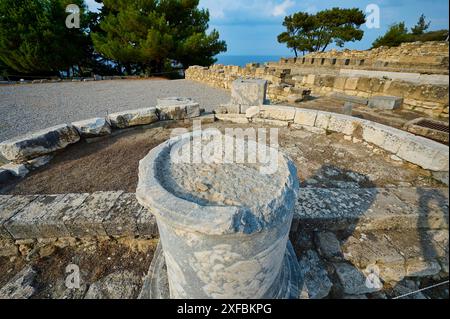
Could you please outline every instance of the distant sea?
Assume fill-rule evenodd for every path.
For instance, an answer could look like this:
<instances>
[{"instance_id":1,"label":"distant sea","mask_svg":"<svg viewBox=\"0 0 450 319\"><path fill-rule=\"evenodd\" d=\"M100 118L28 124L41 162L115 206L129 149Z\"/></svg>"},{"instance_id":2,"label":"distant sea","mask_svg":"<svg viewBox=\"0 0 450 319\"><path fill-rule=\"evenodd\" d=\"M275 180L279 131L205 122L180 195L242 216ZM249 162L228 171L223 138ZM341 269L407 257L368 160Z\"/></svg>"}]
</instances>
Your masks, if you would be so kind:
<instances>
[{"instance_id":1,"label":"distant sea","mask_svg":"<svg viewBox=\"0 0 450 319\"><path fill-rule=\"evenodd\" d=\"M235 65L243 67L247 64L250 63L257 63L274 62L279 61L282 56L274 55L275 56L266 55L268 56L248 55L250 56L242 55L218 55L220 56L216 56L217 60L216 64L231 65Z\"/></svg>"}]
</instances>

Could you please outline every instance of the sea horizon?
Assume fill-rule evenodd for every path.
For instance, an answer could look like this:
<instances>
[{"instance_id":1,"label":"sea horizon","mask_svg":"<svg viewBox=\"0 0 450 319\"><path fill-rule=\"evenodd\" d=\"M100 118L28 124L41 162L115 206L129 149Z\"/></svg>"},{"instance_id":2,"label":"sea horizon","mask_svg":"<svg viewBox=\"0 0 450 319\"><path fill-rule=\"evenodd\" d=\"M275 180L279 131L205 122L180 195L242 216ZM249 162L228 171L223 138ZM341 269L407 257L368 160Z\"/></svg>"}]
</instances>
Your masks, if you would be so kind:
<instances>
[{"instance_id":1,"label":"sea horizon","mask_svg":"<svg viewBox=\"0 0 450 319\"><path fill-rule=\"evenodd\" d=\"M216 64L229 65L235 65L243 67L249 63L256 63L275 62L286 56L280 55L219 55L215 57L217 60Z\"/></svg>"}]
</instances>

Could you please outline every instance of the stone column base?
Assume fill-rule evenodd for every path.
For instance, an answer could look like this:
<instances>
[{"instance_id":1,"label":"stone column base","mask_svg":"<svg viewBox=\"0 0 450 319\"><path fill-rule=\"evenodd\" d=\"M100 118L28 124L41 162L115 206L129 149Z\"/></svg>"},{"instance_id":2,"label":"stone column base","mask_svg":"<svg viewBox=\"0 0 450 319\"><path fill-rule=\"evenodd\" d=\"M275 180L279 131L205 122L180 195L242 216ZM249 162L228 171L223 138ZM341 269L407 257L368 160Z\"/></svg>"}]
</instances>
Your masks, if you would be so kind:
<instances>
[{"instance_id":1,"label":"stone column base","mask_svg":"<svg viewBox=\"0 0 450 319\"><path fill-rule=\"evenodd\" d=\"M170 299L168 278L164 255L161 243L159 243L156 250L147 275L144 280L144 283L138 299ZM298 260L292 245L290 241L288 241L286 252L282 268L278 278L274 282L273 288L278 290L278 292L274 294L276 299L298 299L299 297L301 281L301 275Z\"/></svg>"}]
</instances>

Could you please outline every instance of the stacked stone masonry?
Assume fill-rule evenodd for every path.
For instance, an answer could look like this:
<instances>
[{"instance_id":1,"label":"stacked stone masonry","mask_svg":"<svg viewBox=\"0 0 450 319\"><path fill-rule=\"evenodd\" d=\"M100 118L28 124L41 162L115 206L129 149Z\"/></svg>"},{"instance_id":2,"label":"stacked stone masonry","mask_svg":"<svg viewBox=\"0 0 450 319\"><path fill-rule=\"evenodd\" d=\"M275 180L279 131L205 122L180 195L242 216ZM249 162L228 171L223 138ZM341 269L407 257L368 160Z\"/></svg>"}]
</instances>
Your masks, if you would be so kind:
<instances>
[{"instance_id":1,"label":"stacked stone masonry","mask_svg":"<svg viewBox=\"0 0 450 319\"><path fill-rule=\"evenodd\" d=\"M342 94L361 98L368 105L368 99L375 96L391 96L403 99L403 108L420 112L435 117L448 118L448 71L449 67L448 42L429 42L427 43L408 43L396 48L380 48L368 51L333 51L308 55L300 58L284 59L264 65L254 64L249 64L244 68L233 66L214 65L210 67L193 66L186 70L186 79L202 82L220 88L231 89L232 82L240 78L258 78L267 80L269 83L267 96L273 103L300 100L310 91L316 95L329 95Z\"/></svg>"}]
</instances>

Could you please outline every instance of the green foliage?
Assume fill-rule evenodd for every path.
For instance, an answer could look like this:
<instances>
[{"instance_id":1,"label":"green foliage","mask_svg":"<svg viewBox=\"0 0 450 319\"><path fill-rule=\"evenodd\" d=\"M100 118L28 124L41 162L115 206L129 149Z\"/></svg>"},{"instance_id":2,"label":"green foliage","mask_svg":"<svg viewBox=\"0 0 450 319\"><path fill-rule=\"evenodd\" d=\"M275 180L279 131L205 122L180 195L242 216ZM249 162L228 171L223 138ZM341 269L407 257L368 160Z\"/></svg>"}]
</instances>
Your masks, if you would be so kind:
<instances>
[{"instance_id":1,"label":"green foliage","mask_svg":"<svg viewBox=\"0 0 450 319\"><path fill-rule=\"evenodd\" d=\"M423 42L432 41L445 41L448 37L448 30L441 30L426 32L424 31L428 30L431 24L430 22L427 23L424 15L422 14L419 19L416 25L412 28L410 33L404 22L401 22L390 26L387 32L382 36L378 37L372 45L373 49L382 46L393 47L398 46L406 42L415 42L419 41Z\"/></svg>"},{"instance_id":2,"label":"green foliage","mask_svg":"<svg viewBox=\"0 0 450 319\"><path fill-rule=\"evenodd\" d=\"M193 64L209 65L215 62L214 56L221 52L226 51L226 43L219 40L219 33L215 30L207 34L209 15L209 11L198 8L199 0L104 0L99 29L91 34L95 49L106 57L125 67L128 73L138 72L143 69L146 73L162 72L169 59L181 63L186 67Z\"/></svg>"},{"instance_id":3,"label":"green foliage","mask_svg":"<svg viewBox=\"0 0 450 319\"><path fill-rule=\"evenodd\" d=\"M285 44L292 49L297 56L299 51L304 53L307 52L325 51L328 46L333 43L342 48L346 42L361 40L364 33L359 27L366 22L364 13L359 9L355 8L351 9L334 8L321 11L314 15L303 12L299 12L285 18L283 25L288 30L278 35L278 41Z\"/></svg>"},{"instance_id":4,"label":"green foliage","mask_svg":"<svg viewBox=\"0 0 450 319\"><path fill-rule=\"evenodd\" d=\"M25 73L56 73L78 63L85 58L86 53L84 48L88 47L89 39L85 29L68 29L65 24L67 14L64 10L68 4L77 4L81 9L81 24L86 26L86 12L83 0L0 0L0 60L14 71Z\"/></svg>"},{"instance_id":5,"label":"green foliage","mask_svg":"<svg viewBox=\"0 0 450 319\"><path fill-rule=\"evenodd\" d=\"M415 26L411 29L411 33L414 35L420 35L424 34L425 31L428 30L431 24L431 22L426 23L425 16L422 14L419 19L419 20Z\"/></svg>"}]
</instances>

